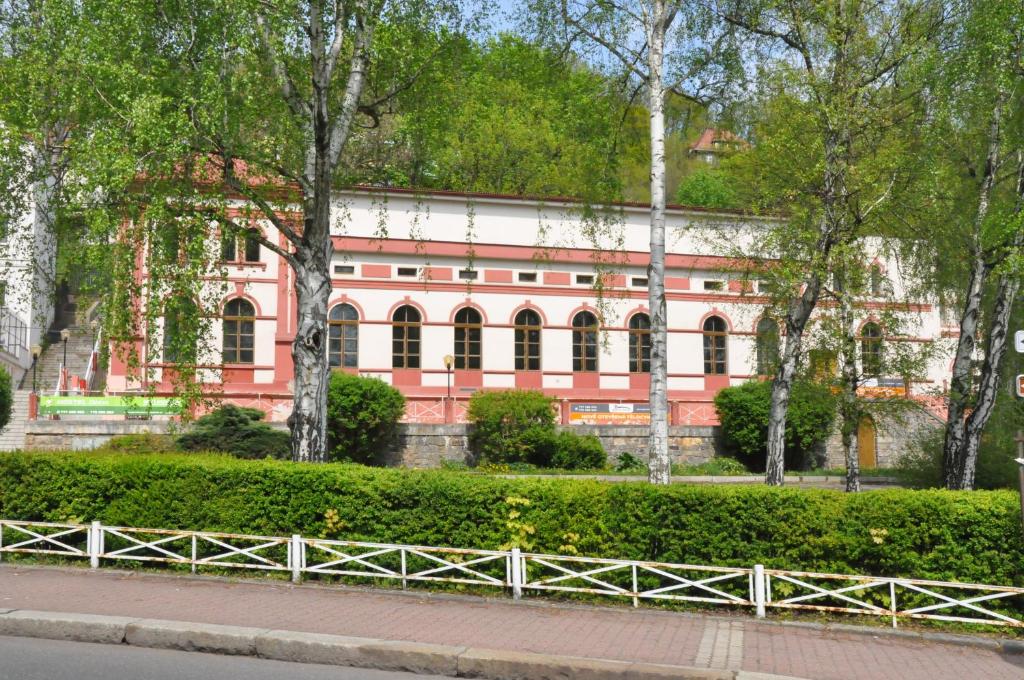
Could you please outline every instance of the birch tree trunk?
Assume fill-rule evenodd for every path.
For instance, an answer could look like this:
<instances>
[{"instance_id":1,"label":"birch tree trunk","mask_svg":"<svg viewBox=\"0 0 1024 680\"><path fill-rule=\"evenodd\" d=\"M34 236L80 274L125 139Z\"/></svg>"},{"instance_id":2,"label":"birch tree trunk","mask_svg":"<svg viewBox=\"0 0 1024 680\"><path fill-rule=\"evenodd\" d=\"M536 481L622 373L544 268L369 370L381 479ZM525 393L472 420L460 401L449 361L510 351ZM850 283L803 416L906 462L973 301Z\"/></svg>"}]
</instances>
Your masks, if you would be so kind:
<instances>
[{"instance_id":1,"label":"birch tree trunk","mask_svg":"<svg viewBox=\"0 0 1024 680\"><path fill-rule=\"evenodd\" d=\"M785 455L785 426L790 396L802 345L803 333L819 299L822 283L822 275L816 266L825 269L842 227L844 217L838 203L844 180L845 166L840 157L842 151L841 136L831 128L825 134L825 165L822 195L824 211L820 233L815 251L812 255L811 271L803 283L803 292L791 301L786 318L786 339L783 353L772 387L767 443L766 484L782 486L784 482Z\"/></svg>"},{"instance_id":2,"label":"birch tree trunk","mask_svg":"<svg viewBox=\"0 0 1024 680\"><path fill-rule=\"evenodd\" d=\"M292 460L304 462L325 462L327 458L327 416L326 411L329 371L326 347L327 325L327 308L331 291L330 264L333 247L329 232L330 222L330 202L329 179L320 180L325 186L305 201L304 230L303 238L306 245L296 249L294 269L297 312L297 331L291 348L294 365L294 406L288 421L291 432Z\"/></svg>"},{"instance_id":3,"label":"birch tree trunk","mask_svg":"<svg viewBox=\"0 0 1024 680\"><path fill-rule=\"evenodd\" d=\"M666 7L663 0L652 2L648 27L648 85L650 101L651 183L650 247L650 261L648 269L649 301L651 321L649 465L649 482L657 484L669 484L671 475L668 440L667 357L667 307L664 284L665 265L665 136L663 68Z\"/></svg>"},{"instance_id":4,"label":"birch tree trunk","mask_svg":"<svg viewBox=\"0 0 1024 680\"><path fill-rule=\"evenodd\" d=\"M835 289L839 300L839 313L842 332L842 358L840 407L839 407L842 444L847 471L845 488L847 492L860 492L858 447L855 435L859 423L860 411L858 405L856 392L858 383L857 348L855 333L856 320L851 295L846 286L845 276L837 272Z\"/></svg>"},{"instance_id":5,"label":"birch tree trunk","mask_svg":"<svg viewBox=\"0 0 1024 680\"><path fill-rule=\"evenodd\" d=\"M965 443L966 433L965 415L971 395L971 367L976 348L985 283L991 269L985 260L981 239L982 226L987 215L998 169L1001 138L1002 99L1000 98L994 108L989 130L988 149L973 226L971 248L973 254L969 284L960 320L959 335L952 369L944 446L944 471L946 487L950 489L967 489L973 486L973 469L968 472Z\"/></svg>"},{"instance_id":6,"label":"birch tree trunk","mask_svg":"<svg viewBox=\"0 0 1024 680\"><path fill-rule=\"evenodd\" d=\"M964 426L965 433L960 458L964 461L961 488L973 489L981 436L994 408L1000 381L1000 369L1008 347L1009 325L1014 304L1020 289L1020 277L1013 272L1001 274L998 282L991 323L989 328L985 355L974 407ZM1018 152L1017 189L1018 199L1014 214L1019 215L1024 209L1024 152ZM1020 252L1024 245L1024 232L1018 230L1010 245L1011 252Z\"/></svg>"}]
</instances>

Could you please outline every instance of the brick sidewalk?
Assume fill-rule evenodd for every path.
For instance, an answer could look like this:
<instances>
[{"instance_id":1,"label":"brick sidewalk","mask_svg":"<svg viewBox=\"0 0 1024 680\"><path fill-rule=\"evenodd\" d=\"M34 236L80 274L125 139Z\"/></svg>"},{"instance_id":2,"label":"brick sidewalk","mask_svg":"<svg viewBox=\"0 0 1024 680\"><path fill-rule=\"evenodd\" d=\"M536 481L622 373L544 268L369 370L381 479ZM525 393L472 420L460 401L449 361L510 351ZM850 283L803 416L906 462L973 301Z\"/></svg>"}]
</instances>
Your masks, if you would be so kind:
<instances>
[{"instance_id":1,"label":"brick sidewalk","mask_svg":"<svg viewBox=\"0 0 1024 680\"><path fill-rule=\"evenodd\" d=\"M25 609L167 619L552 654L774 673L817 680L898 680L1024 679L1024 656L999 655L996 651L887 636L872 636L759 623L749 618L699 617L645 609L556 606L533 602L336 588L313 585L293 586L279 582L203 579L103 570L33 568L0 566L0 609Z\"/></svg>"}]
</instances>

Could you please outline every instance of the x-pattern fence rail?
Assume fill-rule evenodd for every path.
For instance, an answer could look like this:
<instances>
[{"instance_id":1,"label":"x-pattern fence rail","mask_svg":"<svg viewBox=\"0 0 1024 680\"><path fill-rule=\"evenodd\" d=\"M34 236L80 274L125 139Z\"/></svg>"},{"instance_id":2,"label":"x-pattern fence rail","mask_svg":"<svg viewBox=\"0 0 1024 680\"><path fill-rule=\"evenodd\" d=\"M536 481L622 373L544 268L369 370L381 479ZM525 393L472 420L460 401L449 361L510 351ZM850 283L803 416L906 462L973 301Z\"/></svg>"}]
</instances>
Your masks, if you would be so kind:
<instances>
[{"instance_id":1,"label":"x-pattern fence rail","mask_svg":"<svg viewBox=\"0 0 1024 680\"><path fill-rule=\"evenodd\" d=\"M890 617L894 628L900 618L920 619L1024 627L1024 588L891 577L874 577L765 569L761 564L749 568L694 565L527 553L517 550L481 550L318 539L294 535L289 538L212 532L130 528L92 524L53 523L0 520L0 560L4 554L30 554L88 559L94 569L103 561L168 563L190 566L193 573L200 567L209 567L286 572L298 583L306 574L401 582L403 589L410 581L463 584L508 589L518 599L525 590L579 593L630 599L636 607L640 600L662 600L754 608L760 618L768 608L813 610Z\"/></svg>"}]
</instances>

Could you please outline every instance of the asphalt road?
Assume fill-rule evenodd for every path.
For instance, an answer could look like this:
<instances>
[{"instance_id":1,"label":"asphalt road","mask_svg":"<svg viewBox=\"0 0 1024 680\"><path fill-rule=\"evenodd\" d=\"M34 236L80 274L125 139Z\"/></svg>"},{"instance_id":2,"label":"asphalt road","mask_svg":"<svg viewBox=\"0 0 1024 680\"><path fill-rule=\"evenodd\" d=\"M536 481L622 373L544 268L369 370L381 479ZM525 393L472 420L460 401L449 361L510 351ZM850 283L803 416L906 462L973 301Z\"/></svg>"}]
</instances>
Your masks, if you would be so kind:
<instances>
[{"instance_id":1,"label":"asphalt road","mask_svg":"<svg viewBox=\"0 0 1024 680\"><path fill-rule=\"evenodd\" d=\"M297 664L261 659L112 645L57 641L27 638L0 637L0 680L296 680L428 680L439 677L330 666Z\"/></svg>"}]
</instances>

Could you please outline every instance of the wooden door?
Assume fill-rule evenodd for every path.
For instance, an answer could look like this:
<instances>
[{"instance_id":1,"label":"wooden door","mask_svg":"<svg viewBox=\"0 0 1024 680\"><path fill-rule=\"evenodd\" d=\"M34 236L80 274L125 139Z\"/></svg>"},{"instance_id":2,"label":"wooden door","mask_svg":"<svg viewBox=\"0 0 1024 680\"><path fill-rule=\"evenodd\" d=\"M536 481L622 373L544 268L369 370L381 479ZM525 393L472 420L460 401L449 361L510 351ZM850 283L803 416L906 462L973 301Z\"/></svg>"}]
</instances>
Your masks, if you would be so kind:
<instances>
[{"instance_id":1,"label":"wooden door","mask_svg":"<svg viewBox=\"0 0 1024 680\"><path fill-rule=\"evenodd\" d=\"M861 418L858 426L857 435L858 453L859 465L861 469L877 467L876 450L876 429L873 421L870 417L866 416Z\"/></svg>"}]
</instances>

